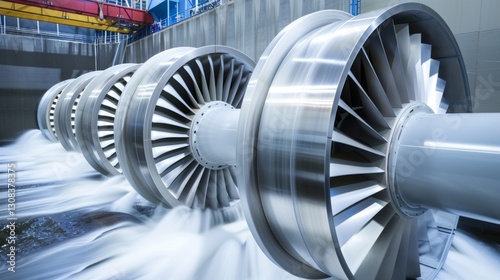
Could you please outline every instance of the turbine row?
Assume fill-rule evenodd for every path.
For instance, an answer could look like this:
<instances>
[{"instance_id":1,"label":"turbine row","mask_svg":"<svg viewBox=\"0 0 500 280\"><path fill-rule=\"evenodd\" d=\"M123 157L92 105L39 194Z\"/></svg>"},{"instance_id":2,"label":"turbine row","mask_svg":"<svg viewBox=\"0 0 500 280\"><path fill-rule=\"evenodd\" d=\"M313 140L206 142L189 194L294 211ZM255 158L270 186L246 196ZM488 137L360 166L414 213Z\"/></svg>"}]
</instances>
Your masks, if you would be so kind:
<instances>
[{"instance_id":1,"label":"turbine row","mask_svg":"<svg viewBox=\"0 0 500 280\"><path fill-rule=\"evenodd\" d=\"M43 133L50 141L59 141L65 149L81 151L92 166L104 175L116 175L123 172L136 191L151 202L172 207L183 204L195 208L222 208L240 201L249 227L259 246L272 261L292 274L307 278L370 279L413 279L422 275L432 278L443 262L460 215L500 222L494 203L499 199L498 176L489 166L492 161L500 162L498 135L483 133L468 133L476 128L472 124L457 132L446 128L446 113L471 112L471 102L465 67L455 39L440 16L424 5L407 3L353 17L345 12L327 10L304 16L283 29L271 42L256 64L239 51L223 46L173 48L158 54L141 65L123 64L56 84L43 96L38 112L38 122ZM473 184L476 173L481 173L483 191L465 192L446 182L446 178L460 179ZM458 176L448 167L442 174L435 172L443 163L424 168L427 159L440 163L462 157L471 159L457 167ZM456 146L464 140L471 146L488 148L489 159L481 163L475 149L462 153ZM444 131L450 132L431 151L427 145ZM469 114L463 118L467 123L484 122L487 116L474 117ZM437 196L427 197L419 193L422 184ZM468 195L487 203L483 206L467 202ZM426 126L423 120L431 120L443 127ZM458 199L456 203L445 203L449 195ZM415 175L434 171L434 176ZM426 135L423 140L416 139L416 135Z\"/></svg>"},{"instance_id":2,"label":"turbine row","mask_svg":"<svg viewBox=\"0 0 500 280\"><path fill-rule=\"evenodd\" d=\"M93 71L55 85L46 92L39 104L37 115L39 127L45 137L51 141L58 141L67 151L80 151L94 169L108 177L124 173L138 193L154 203L162 203L169 207L184 204L194 208L217 208L226 206L239 199L234 165L214 169L197 162L190 149L189 138L193 118L204 104L219 101L234 108L241 107L245 88L254 67L254 62L241 52L222 46L209 46L200 48L174 48L158 54L142 64L123 64L114 66L102 71Z\"/></svg>"}]
</instances>

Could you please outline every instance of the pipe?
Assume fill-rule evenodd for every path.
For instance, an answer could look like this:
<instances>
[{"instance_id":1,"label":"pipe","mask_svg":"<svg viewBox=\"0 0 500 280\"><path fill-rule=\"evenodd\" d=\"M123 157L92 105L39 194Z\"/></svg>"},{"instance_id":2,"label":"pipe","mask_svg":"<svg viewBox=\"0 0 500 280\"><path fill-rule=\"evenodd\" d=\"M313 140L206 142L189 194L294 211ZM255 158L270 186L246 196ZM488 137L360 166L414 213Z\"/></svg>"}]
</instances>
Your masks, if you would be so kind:
<instances>
[{"instance_id":1,"label":"pipe","mask_svg":"<svg viewBox=\"0 0 500 280\"><path fill-rule=\"evenodd\" d=\"M471 218L500 224L500 211L498 197L500 190L500 131L498 127L500 120L500 113L477 114L458 114L440 115L421 113L415 115L408 120L399 138L399 144L396 149L397 159L395 170L395 183L403 201L413 207L419 207L444 211Z\"/></svg>"}]
</instances>

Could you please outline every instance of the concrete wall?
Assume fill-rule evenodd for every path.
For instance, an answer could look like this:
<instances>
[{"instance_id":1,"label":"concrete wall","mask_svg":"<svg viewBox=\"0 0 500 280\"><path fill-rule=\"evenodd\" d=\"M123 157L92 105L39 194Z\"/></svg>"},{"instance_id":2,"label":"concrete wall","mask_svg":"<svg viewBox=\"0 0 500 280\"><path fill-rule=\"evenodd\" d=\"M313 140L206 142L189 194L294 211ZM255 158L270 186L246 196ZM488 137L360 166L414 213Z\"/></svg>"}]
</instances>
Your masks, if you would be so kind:
<instances>
[{"instance_id":1,"label":"concrete wall","mask_svg":"<svg viewBox=\"0 0 500 280\"><path fill-rule=\"evenodd\" d=\"M467 70L473 98L473 110L477 112L500 112L500 1L496 0L415 0L411 1L401 0L362 0L361 12L364 12L404 2L417 2L422 3L432 8L441 15L450 27L456 38L462 52Z\"/></svg>"},{"instance_id":2,"label":"concrete wall","mask_svg":"<svg viewBox=\"0 0 500 280\"><path fill-rule=\"evenodd\" d=\"M38 103L45 91L59 81L75 77L93 69L95 65L94 49L92 45L59 41L9 34L0 36L0 143L8 142L16 139L23 131L37 127L36 120L36 111Z\"/></svg>"},{"instance_id":3,"label":"concrete wall","mask_svg":"<svg viewBox=\"0 0 500 280\"><path fill-rule=\"evenodd\" d=\"M80 43L17 35L1 34L0 39L0 145L14 140L25 130L37 128L36 117L36 112L39 101L47 89L60 81L76 77L89 71L108 68L111 64L116 46L111 44L99 46L96 50L94 44Z\"/></svg>"},{"instance_id":4,"label":"concrete wall","mask_svg":"<svg viewBox=\"0 0 500 280\"><path fill-rule=\"evenodd\" d=\"M323 9L334 9L347 10L349 0L277 0L273 1L265 0L236 0L215 9L183 22L129 45L126 50L125 61L130 62L143 62L155 54L162 51L173 47L186 46L198 47L208 45L218 44L230 46L240 50L257 61L267 46L282 28L301 16Z\"/></svg>"}]
</instances>

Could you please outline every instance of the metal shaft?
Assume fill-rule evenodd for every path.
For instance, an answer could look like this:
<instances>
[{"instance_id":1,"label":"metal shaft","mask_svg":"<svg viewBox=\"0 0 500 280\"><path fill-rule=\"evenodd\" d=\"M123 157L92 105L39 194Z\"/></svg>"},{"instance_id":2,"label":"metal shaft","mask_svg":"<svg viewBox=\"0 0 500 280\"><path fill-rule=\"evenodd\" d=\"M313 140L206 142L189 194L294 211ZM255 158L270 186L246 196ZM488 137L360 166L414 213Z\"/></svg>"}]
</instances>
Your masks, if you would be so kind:
<instances>
[{"instance_id":1,"label":"metal shaft","mask_svg":"<svg viewBox=\"0 0 500 280\"><path fill-rule=\"evenodd\" d=\"M467 217L500 224L500 210L498 198L500 191L500 130L497 126L500 122L500 114L456 114L438 115L422 113L414 116L406 123L400 137L395 172L395 181L404 202L412 206L445 211Z\"/></svg>"},{"instance_id":2,"label":"metal shaft","mask_svg":"<svg viewBox=\"0 0 500 280\"><path fill-rule=\"evenodd\" d=\"M196 118L197 124L197 129L191 131L196 134L196 143L192 146L196 147L195 156L199 161L202 164L216 168L229 165L236 165L236 149L238 125L240 110L229 107L219 106L213 107L205 111L202 116Z\"/></svg>"}]
</instances>

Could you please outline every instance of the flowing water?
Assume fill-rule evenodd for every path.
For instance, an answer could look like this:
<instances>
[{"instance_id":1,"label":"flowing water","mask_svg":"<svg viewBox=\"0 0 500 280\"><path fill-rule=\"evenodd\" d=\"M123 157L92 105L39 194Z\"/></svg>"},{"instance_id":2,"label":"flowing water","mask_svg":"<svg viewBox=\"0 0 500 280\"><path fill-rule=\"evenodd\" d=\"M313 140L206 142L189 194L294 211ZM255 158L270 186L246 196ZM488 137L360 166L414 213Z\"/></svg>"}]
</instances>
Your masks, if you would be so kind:
<instances>
[{"instance_id":1,"label":"flowing water","mask_svg":"<svg viewBox=\"0 0 500 280\"><path fill-rule=\"evenodd\" d=\"M100 175L91 168L80 153L65 151L59 143L51 143L43 138L38 130L33 130L26 133L10 146L0 148L0 229L0 262L0 279L211 279L297 279L270 262L258 247L246 224L239 204L220 210L193 210L183 206L169 209L152 205L137 194L123 176L108 178ZM438 275L437 279L500 279L500 249L497 245L483 242L459 231L455 237L452 248L443 269ZM8 164L13 164L10 173L15 172L15 200L8 201L8 182ZM15 207L11 212L7 211L7 206L12 201ZM15 246L14 255L11 250L11 246Z\"/></svg>"}]
</instances>

